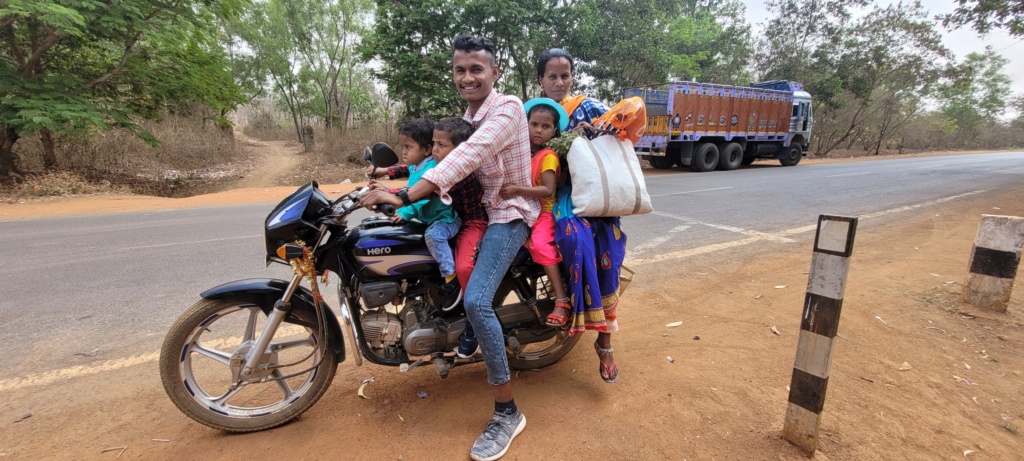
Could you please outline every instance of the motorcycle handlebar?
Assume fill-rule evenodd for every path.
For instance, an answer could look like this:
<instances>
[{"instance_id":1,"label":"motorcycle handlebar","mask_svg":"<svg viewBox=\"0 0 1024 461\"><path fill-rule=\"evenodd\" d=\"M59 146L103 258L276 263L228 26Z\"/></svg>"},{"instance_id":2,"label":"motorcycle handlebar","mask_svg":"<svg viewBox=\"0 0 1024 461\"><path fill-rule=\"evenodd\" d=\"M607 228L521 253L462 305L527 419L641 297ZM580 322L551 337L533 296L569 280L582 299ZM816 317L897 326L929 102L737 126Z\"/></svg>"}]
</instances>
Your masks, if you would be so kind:
<instances>
[{"instance_id":1,"label":"motorcycle handlebar","mask_svg":"<svg viewBox=\"0 0 1024 461\"><path fill-rule=\"evenodd\" d=\"M389 217L393 217L396 213L396 209L392 204L383 203L375 206L375 210Z\"/></svg>"}]
</instances>

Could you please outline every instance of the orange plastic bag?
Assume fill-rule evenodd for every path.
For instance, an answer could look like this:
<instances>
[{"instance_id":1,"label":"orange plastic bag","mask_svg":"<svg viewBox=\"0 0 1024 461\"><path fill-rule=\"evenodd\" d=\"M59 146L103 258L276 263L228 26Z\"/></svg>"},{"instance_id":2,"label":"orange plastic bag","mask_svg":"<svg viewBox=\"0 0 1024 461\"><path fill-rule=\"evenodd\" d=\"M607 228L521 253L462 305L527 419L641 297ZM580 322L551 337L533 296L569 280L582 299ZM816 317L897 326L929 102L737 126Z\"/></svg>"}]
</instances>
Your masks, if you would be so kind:
<instances>
[{"instance_id":1,"label":"orange plastic bag","mask_svg":"<svg viewBox=\"0 0 1024 461\"><path fill-rule=\"evenodd\" d=\"M645 131L647 120L645 102L639 97L631 97L621 101L600 117L593 120L595 126L601 129L613 129L618 131L617 136L619 140L629 140L635 145Z\"/></svg>"}]
</instances>

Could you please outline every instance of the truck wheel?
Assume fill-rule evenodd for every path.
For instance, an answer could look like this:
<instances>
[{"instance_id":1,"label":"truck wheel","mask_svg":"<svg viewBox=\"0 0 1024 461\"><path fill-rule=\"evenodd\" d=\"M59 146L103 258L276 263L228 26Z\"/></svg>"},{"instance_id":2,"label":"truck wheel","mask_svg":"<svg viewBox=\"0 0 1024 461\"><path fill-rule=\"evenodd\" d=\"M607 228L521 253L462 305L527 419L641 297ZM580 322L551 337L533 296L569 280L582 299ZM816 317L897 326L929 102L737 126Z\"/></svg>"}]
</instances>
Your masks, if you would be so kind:
<instances>
[{"instance_id":1,"label":"truck wheel","mask_svg":"<svg viewBox=\"0 0 1024 461\"><path fill-rule=\"evenodd\" d=\"M667 155L665 156L649 156L648 159L651 165L656 169L669 169L673 167L676 163L674 159Z\"/></svg>"},{"instance_id":2,"label":"truck wheel","mask_svg":"<svg viewBox=\"0 0 1024 461\"><path fill-rule=\"evenodd\" d=\"M712 143L701 143L696 147L693 158L690 165L691 170L697 172L705 172L714 170L718 164L719 154L717 146Z\"/></svg>"},{"instance_id":3,"label":"truck wheel","mask_svg":"<svg viewBox=\"0 0 1024 461\"><path fill-rule=\"evenodd\" d=\"M783 149L779 156L779 161L782 166L794 166L798 164L802 158L803 150L799 144L790 144L790 146L783 148Z\"/></svg>"},{"instance_id":4,"label":"truck wheel","mask_svg":"<svg viewBox=\"0 0 1024 461\"><path fill-rule=\"evenodd\" d=\"M717 169L722 170L733 170L738 168L743 160L743 148L737 143L728 143L719 147L719 158L717 166Z\"/></svg>"}]
</instances>

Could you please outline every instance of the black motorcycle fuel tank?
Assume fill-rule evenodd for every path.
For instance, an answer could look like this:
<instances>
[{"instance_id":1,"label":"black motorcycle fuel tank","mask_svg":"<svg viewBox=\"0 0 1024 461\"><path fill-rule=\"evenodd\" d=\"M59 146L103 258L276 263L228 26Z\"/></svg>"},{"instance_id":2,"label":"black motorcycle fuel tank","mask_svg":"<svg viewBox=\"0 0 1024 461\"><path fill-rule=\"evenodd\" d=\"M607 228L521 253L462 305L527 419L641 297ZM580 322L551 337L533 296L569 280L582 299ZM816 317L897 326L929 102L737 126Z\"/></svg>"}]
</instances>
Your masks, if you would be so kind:
<instances>
[{"instance_id":1,"label":"black motorcycle fuel tank","mask_svg":"<svg viewBox=\"0 0 1024 461\"><path fill-rule=\"evenodd\" d=\"M396 225L383 218L368 218L349 232L342 242L343 252L346 256L349 267L365 280L390 279L412 276L426 276L439 274L437 264L427 248L423 236L427 225L417 222L405 222Z\"/></svg>"}]
</instances>

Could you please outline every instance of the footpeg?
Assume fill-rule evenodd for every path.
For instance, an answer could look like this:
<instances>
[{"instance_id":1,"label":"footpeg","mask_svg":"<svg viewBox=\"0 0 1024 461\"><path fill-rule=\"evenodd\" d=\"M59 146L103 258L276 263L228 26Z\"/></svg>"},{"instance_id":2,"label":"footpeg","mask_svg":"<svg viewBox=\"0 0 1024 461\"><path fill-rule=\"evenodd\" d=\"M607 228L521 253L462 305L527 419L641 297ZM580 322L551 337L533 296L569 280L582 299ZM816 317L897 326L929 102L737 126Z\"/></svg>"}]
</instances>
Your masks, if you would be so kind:
<instances>
[{"instance_id":1,"label":"footpeg","mask_svg":"<svg viewBox=\"0 0 1024 461\"><path fill-rule=\"evenodd\" d=\"M444 379L448 377L451 366L448 362L444 357L436 357L434 360L434 364L437 372L440 378Z\"/></svg>"}]
</instances>

